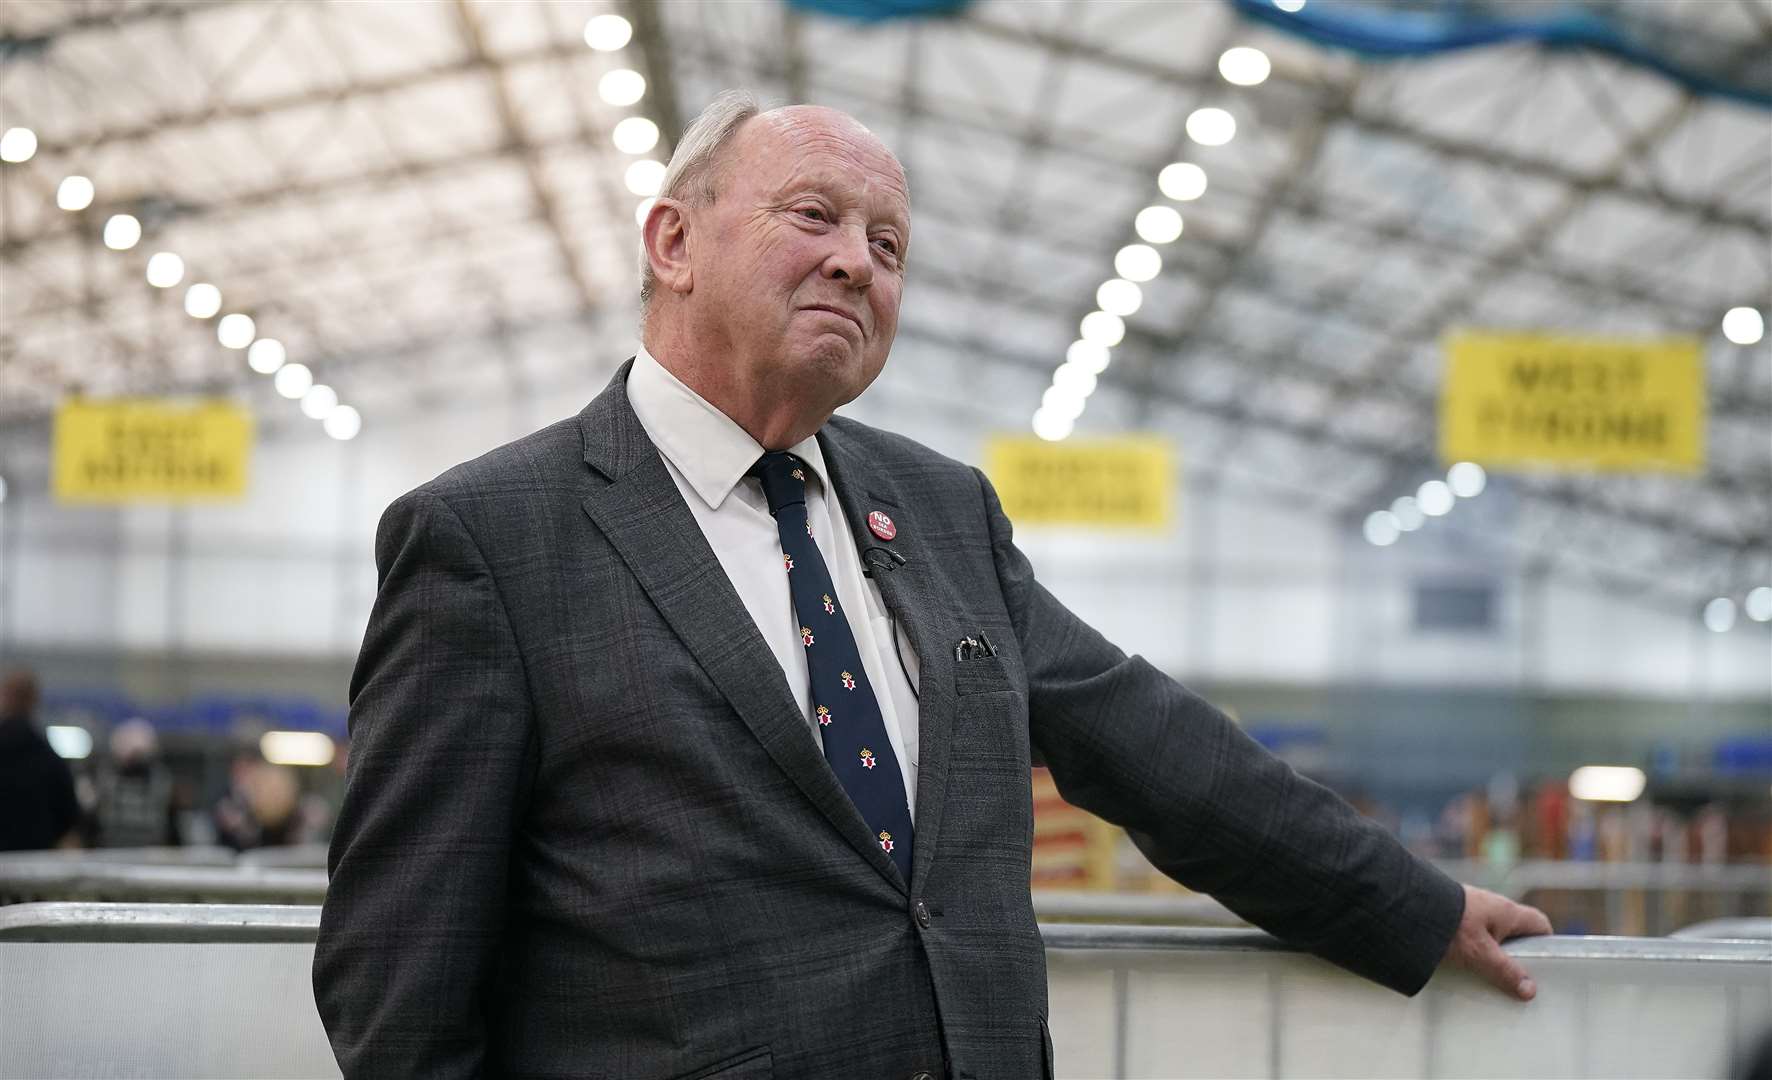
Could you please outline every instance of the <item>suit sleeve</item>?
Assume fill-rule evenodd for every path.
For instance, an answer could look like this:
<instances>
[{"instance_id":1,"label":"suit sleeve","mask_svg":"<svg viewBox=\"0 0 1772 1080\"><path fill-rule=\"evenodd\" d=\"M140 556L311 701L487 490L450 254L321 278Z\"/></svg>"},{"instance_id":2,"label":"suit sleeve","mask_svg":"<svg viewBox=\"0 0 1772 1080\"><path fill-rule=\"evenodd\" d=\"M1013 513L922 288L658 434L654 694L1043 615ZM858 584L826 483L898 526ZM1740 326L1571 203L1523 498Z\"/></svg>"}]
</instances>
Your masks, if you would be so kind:
<instances>
[{"instance_id":1,"label":"suit sleeve","mask_svg":"<svg viewBox=\"0 0 1772 1080\"><path fill-rule=\"evenodd\" d=\"M1399 992L1412 995L1424 985L1444 956L1463 913L1463 887L1404 849L1396 839L1325 788L1301 776L1242 732L1228 717L1137 656L1128 657L1064 607L1037 582L988 481L979 473L992 537L994 560L1026 670L1031 742L1066 800L1128 830L1134 841L1159 870L1190 888L1211 894L1242 917L1285 941Z\"/></svg>"},{"instance_id":2,"label":"suit sleeve","mask_svg":"<svg viewBox=\"0 0 1772 1080\"><path fill-rule=\"evenodd\" d=\"M349 719L351 743L346 790L329 851L329 878L312 975L318 1009L346 1080L412 1077L443 1080L480 1076L486 1052L484 1003L498 968L510 845L533 765L532 716L521 656L493 575L464 523L441 497L420 489L395 502L383 516L375 543L380 587L352 681Z\"/></svg>"}]
</instances>

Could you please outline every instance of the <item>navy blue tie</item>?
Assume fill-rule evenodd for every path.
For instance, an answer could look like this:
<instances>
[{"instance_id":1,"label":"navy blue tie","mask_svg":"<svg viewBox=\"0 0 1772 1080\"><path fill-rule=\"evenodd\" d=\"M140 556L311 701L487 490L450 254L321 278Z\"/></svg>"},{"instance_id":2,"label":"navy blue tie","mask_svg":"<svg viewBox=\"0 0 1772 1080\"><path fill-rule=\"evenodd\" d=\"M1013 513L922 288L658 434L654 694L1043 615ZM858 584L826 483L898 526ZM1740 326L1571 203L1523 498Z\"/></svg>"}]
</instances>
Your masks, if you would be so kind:
<instances>
[{"instance_id":1,"label":"navy blue tie","mask_svg":"<svg viewBox=\"0 0 1772 1080\"><path fill-rule=\"evenodd\" d=\"M799 632L808 662L811 696L826 759L882 848L898 867L906 883L910 880L912 824L905 796L904 777L887 734L875 694L866 677L858 649L827 568L814 541L806 509L806 466L785 452L767 452L748 472L759 478L778 529Z\"/></svg>"}]
</instances>

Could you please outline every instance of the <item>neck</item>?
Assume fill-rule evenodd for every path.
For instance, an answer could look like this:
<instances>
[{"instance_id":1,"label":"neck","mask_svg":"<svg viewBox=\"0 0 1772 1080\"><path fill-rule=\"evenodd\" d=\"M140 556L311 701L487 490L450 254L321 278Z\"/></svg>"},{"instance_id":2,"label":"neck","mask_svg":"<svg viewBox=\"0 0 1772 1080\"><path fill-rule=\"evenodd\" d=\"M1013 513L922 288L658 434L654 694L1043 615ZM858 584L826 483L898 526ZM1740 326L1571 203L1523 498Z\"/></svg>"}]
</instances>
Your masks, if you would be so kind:
<instances>
[{"instance_id":1,"label":"neck","mask_svg":"<svg viewBox=\"0 0 1772 1080\"><path fill-rule=\"evenodd\" d=\"M754 377L760 366L733 362L731 342L707 340L677 320L649 319L642 334L646 349L662 367L737 424L766 450L784 450L815 434L834 410L783 394L780 385L771 386L769 379Z\"/></svg>"}]
</instances>

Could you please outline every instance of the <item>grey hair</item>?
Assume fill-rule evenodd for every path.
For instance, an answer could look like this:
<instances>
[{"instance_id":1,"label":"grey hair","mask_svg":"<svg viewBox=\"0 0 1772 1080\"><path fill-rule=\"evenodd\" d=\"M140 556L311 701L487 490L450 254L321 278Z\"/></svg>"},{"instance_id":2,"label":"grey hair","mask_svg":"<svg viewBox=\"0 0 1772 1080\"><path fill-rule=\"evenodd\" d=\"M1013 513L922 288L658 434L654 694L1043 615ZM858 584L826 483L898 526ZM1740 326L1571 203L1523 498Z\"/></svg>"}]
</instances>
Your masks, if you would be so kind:
<instances>
[{"instance_id":1,"label":"grey hair","mask_svg":"<svg viewBox=\"0 0 1772 1080\"><path fill-rule=\"evenodd\" d=\"M761 106L755 96L744 90L726 90L717 95L686 128L671 157L660 186L659 196L673 198L696 206L712 203L719 195L724 177L716 162L718 155L743 123L761 113ZM639 248L640 292L642 317L650 304L656 283L642 234Z\"/></svg>"}]
</instances>

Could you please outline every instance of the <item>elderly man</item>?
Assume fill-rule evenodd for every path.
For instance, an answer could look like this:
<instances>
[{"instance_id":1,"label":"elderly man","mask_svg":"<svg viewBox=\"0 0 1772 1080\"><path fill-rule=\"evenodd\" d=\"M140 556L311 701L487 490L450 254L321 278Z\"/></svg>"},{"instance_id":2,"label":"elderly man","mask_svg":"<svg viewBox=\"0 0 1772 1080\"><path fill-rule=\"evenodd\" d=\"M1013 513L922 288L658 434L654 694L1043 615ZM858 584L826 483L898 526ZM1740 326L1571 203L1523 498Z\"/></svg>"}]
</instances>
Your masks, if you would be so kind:
<instances>
[{"instance_id":1,"label":"elderly man","mask_svg":"<svg viewBox=\"0 0 1772 1080\"><path fill-rule=\"evenodd\" d=\"M1332 795L1271 757L1211 706L1085 626L1036 582L984 475L902 438L831 416L879 375L894 337L911 236L907 179L891 152L847 115L805 106L760 113L746 97L725 94L688 128L643 231L644 348L582 413L445 473L393 503L378 530L379 593L352 685L352 757L314 970L318 1004L346 1077L860 1078L1018 1080L1051 1074L1043 947L1030 906L1030 765L1044 761L1068 799L1126 827L1159 867L1285 939L1401 992L1414 993L1448 955L1527 998L1532 984L1496 945L1506 935L1549 931L1542 914L1442 877Z\"/></svg>"}]
</instances>

